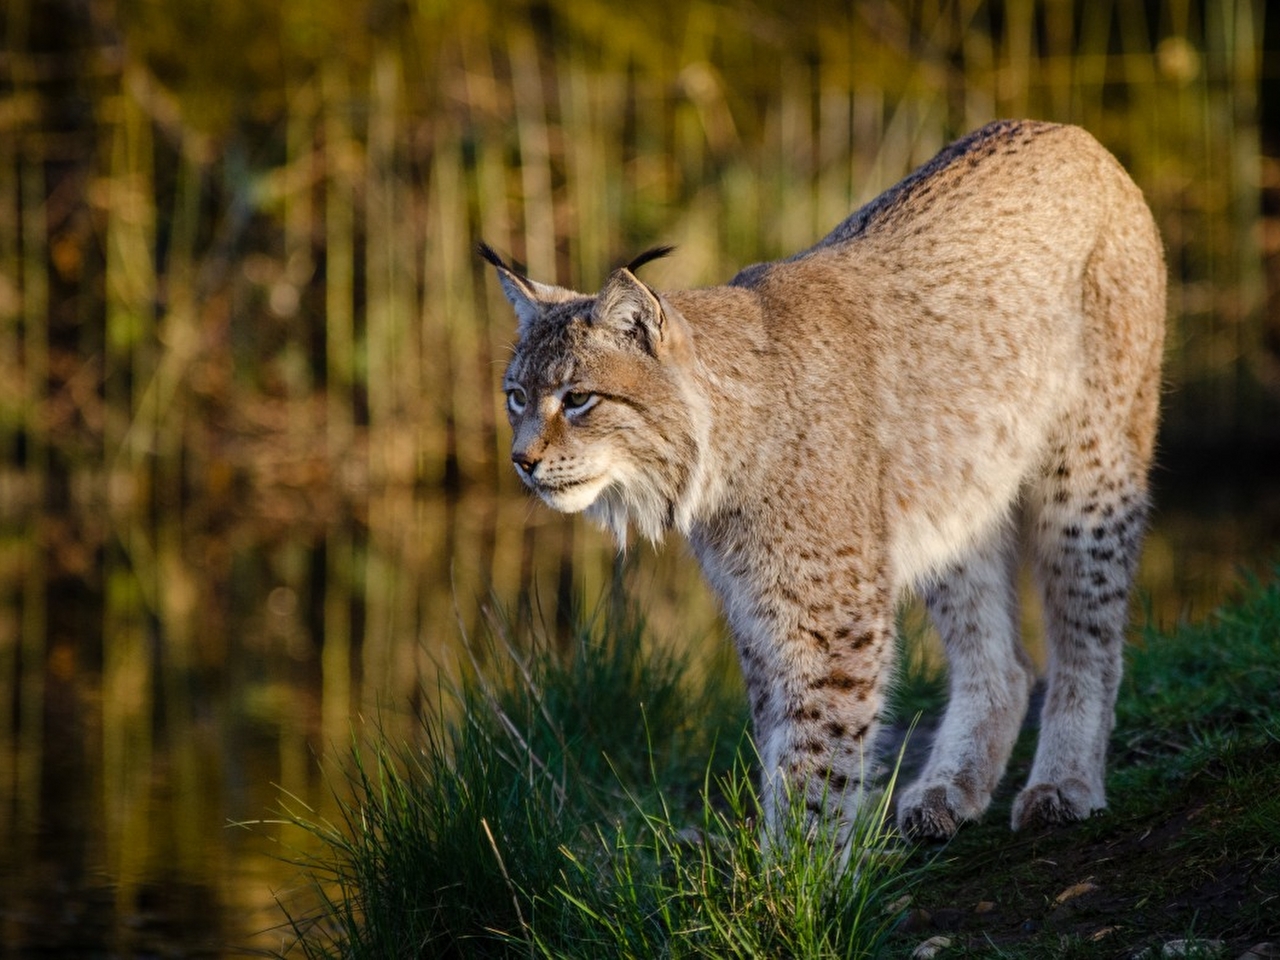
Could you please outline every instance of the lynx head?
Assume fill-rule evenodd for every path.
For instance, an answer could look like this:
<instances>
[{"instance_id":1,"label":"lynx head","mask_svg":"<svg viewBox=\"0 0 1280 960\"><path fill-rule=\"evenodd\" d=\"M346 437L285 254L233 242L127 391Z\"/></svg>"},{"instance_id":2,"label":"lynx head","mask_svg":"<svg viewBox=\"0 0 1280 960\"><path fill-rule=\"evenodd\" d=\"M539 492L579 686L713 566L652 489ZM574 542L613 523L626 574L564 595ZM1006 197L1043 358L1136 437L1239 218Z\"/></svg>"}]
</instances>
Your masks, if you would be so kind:
<instances>
[{"instance_id":1,"label":"lynx head","mask_svg":"<svg viewBox=\"0 0 1280 960\"><path fill-rule=\"evenodd\" d=\"M620 545L625 544L628 522L634 521L642 534L655 541L670 526L688 527L692 482L698 474L702 434L694 391L692 345L684 318L662 297L634 275L640 265L669 252L669 247L650 251L613 273L595 297L532 281L509 268L489 247L481 245L480 254L496 267L504 291L516 312L518 339L504 379L508 416L513 429L511 459L522 482L552 508L565 512L583 512L612 530Z\"/></svg>"}]
</instances>

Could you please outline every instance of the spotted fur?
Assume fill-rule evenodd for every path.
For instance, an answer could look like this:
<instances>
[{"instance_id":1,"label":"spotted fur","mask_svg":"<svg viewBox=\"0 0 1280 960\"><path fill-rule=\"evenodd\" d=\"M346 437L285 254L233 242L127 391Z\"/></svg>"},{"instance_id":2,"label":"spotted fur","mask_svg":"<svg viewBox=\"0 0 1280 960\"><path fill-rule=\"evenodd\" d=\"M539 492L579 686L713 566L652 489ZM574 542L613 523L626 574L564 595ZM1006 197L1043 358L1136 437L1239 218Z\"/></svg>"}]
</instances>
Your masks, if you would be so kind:
<instances>
[{"instance_id":1,"label":"spotted fur","mask_svg":"<svg viewBox=\"0 0 1280 960\"><path fill-rule=\"evenodd\" d=\"M655 540L673 527L688 538L727 615L737 646L764 768L766 814L773 823L783 782L800 792L816 816L843 829L858 807L892 658L894 606L905 589L920 589L942 636L950 665L950 701L924 770L897 798L899 825L910 835L944 838L986 809L1027 708L1033 670L1020 645L1014 577L1025 542L1043 595L1049 662L1038 749L1028 782L1013 805L1013 828L1078 820L1103 807L1105 755L1112 726L1129 594L1148 508L1147 478L1156 426L1165 307L1165 268L1157 229L1138 189L1104 148L1078 127L1004 121L974 132L843 222L817 245L786 260L749 267L723 287L658 293L637 278L638 261L613 273L594 297L531 281L488 252L517 314L520 336L504 380L514 434L511 456L524 483L552 507L594 516L624 543L630 527Z\"/></svg>"}]
</instances>

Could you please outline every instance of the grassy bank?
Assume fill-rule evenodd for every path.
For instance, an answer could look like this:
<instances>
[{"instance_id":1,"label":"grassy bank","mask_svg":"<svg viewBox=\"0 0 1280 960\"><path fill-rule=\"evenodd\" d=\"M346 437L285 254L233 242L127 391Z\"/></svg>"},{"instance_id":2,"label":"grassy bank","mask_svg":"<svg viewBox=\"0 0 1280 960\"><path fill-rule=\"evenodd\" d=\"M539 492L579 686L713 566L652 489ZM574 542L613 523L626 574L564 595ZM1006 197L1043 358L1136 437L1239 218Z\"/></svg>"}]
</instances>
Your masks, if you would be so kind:
<instances>
[{"instance_id":1,"label":"grassy bank","mask_svg":"<svg viewBox=\"0 0 1280 960\"><path fill-rule=\"evenodd\" d=\"M1135 644L1119 708L1108 813L1071 829L1012 836L1007 829L1009 801L1029 762L1034 734L1023 735L1006 785L988 816L941 850L907 850L885 828L883 803L866 818L860 870L839 872L835 852L821 847L770 857L759 851L745 710L731 671L704 670L646 646L637 618L615 609L599 613L561 643L511 638L496 630L482 670L452 699L457 711L425 723L421 743L403 745L372 737L336 788L347 800L337 823L317 822L298 809L288 814L317 837L319 853L302 863L313 882L310 902L287 904L296 940L285 953L310 957L604 957L699 956L840 957L908 955L928 939L952 956L1001 950L1008 956L1129 955L1179 939L1220 942L1230 956L1280 934L1280 585L1253 583L1238 602L1205 622ZM911 681L926 690L937 684L922 674ZM920 704L919 692L896 702Z\"/></svg>"}]
</instances>

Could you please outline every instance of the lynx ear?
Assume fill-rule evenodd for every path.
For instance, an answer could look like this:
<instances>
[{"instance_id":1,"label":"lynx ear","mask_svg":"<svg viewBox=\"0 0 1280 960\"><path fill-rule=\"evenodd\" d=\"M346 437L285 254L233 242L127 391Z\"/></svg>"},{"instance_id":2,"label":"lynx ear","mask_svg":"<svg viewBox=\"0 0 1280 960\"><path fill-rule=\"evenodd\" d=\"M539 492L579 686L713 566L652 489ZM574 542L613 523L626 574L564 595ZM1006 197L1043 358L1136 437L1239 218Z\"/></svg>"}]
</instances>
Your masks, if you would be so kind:
<instances>
[{"instance_id":1,"label":"lynx ear","mask_svg":"<svg viewBox=\"0 0 1280 960\"><path fill-rule=\"evenodd\" d=\"M505 295L516 312L518 335L522 337L528 328L548 304L564 302L582 296L573 291L557 286L538 283L513 271L488 244L481 241L478 246L479 255L495 267Z\"/></svg>"},{"instance_id":2,"label":"lynx ear","mask_svg":"<svg viewBox=\"0 0 1280 960\"><path fill-rule=\"evenodd\" d=\"M611 274L597 299L592 318L594 324L635 340L639 346L651 355L655 355L663 339L666 325L664 308L660 298L627 268L622 268Z\"/></svg>"}]
</instances>

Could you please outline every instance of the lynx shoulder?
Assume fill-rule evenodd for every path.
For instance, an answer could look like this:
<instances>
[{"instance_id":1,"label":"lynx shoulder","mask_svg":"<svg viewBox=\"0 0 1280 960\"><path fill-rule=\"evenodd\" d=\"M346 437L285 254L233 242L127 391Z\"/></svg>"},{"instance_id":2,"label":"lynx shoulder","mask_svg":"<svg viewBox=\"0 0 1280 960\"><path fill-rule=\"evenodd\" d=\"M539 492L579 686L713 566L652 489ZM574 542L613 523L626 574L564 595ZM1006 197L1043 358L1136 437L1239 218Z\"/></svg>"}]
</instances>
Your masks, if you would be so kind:
<instances>
[{"instance_id":1,"label":"lynx shoulder","mask_svg":"<svg viewBox=\"0 0 1280 960\"><path fill-rule=\"evenodd\" d=\"M1042 595L1050 667L1035 761L1013 809L1013 828L1081 819L1104 806L1104 759L1113 722L1128 599L1144 528L1159 395L1166 273L1158 233L1140 192L1109 152L1078 127L1002 121L969 135L844 221L816 245L785 260L748 267L722 287L661 293L636 278L641 260L610 275L599 292L587 295L522 277L484 247L517 314L518 341L504 378L515 468L526 486L554 509L585 512L625 539L631 527L653 539L674 528L686 536L725 609L745 676L764 773L766 816L774 818L784 780L806 800L814 816L842 828L857 809L892 657L895 603L904 590L920 590L943 639L950 667L950 700L925 768L897 797L898 824L913 836L944 837L986 809L1027 708L1033 673L1019 640L1015 572L1025 551Z\"/></svg>"}]
</instances>

